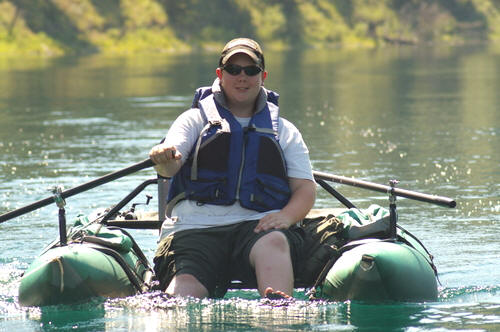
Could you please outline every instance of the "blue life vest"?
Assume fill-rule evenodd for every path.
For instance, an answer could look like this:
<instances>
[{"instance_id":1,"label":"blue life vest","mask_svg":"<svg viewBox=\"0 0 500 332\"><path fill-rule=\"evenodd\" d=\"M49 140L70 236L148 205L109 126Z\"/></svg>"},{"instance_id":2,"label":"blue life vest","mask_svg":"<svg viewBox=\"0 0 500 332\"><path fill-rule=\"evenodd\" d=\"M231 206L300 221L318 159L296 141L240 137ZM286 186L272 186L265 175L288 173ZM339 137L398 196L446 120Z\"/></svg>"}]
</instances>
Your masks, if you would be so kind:
<instances>
[{"instance_id":1,"label":"blue life vest","mask_svg":"<svg viewBox=\"0 0 500 332\"><path fill-rule=\"evenodd\" d=\"M167 202L167 216L171 216L171 211L176 203L183 199L193 200L201 204L231 205L238 200L243 207L261 212L283 208L288 202L291 195L283 152L278 141L278 127L279 119L278 94L267 90L267 101L265 106L253 115L247 127L243 128L231 113L216 101L210 87L197 89L192 108L199 108L207 121L185 163L171 180Z\"/></svg>"}]
</instances>

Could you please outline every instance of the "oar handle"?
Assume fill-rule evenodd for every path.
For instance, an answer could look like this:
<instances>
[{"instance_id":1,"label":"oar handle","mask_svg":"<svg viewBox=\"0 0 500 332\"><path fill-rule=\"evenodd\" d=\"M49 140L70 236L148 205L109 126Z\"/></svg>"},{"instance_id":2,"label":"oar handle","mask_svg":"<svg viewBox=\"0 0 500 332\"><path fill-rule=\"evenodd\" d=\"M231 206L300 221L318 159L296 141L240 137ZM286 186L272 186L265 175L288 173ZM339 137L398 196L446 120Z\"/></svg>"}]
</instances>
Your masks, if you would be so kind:
<instances>
[{"instance_id":1,"label":"oar handle","mask_svg":"<svg viewBox=\"0 0 500 332\"><path fill-rule=\"evenodd\" d=\"M148 158L140 162L118 171L113 172L106 175L70 189L61 192L61 197L66 198L91 189L103 184L107 183L122 177L147 168L151 167L155 164ZM52 196L35 202L4 214L0 215L0 223L27 213L48 205L54 202L54 197Z\"/></svg>"},{"instance_id":2,"label":"oar handle","mask_svg":"<svg viewBox=\"0 0 500 332\"><path fill-rule=\"evenodd\" d=\"M313 171L313 174L315 178L353 186L368 189L374 191L385 193L393 193L398 196L438 205L452 208L456 207L456 203L453 199L446 197L426 194L408 190L397 188L393 188L389 186L351 178L321 172Z\"/></svg>"}]
</instances>

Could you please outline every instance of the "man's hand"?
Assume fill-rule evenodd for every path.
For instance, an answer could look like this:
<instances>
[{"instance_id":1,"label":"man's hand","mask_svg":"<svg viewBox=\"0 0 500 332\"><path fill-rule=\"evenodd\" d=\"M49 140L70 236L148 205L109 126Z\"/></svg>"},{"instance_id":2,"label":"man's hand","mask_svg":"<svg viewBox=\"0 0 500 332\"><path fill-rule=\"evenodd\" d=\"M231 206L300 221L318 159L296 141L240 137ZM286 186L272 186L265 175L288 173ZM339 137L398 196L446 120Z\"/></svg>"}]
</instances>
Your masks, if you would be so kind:
<instances>
[{"instance_id":1,"label":"man's hand","mask_svg":"<svg viewBox=\"0 0 500 332\"><path fill-rule=\"evenodd\" d=\"M285 207L278 212L272 213L269 214L260 219L258 224L254 230L256 233L273 229L287 229L304 218L307 214L314 204L316 191L316 183L307 179L289 178L290 189L292 193L289 201Z\"/></svg>"},{"instance_id":2,"label":"man's hand","mask_svg":"<svg viewBox=\"0 0 500 332\"><path fill-rule=\"evenodd\" d=\"M170 177L174 175L180 168L182 164L181 163L182 154L173 146L168 146L165 144L160 144L153 147L150 151L149 156L151 160L155 163L155 170L162 176L166 177Z\"/></svg>"},{"instance_id":3,"label":"man's hand","mask_svg":"<svg viewBox=\"0 0 500 332\"><path fill-rule=\"evenodd\" d=\"M271 213L267 215L260 219L257 225L254 230L257 234L262 231L266 231L272 229L287 229L296 222L282 211L278 211L280 212Z\"/></svg>"},{"instance_id":4,"label":"man's hand","mask_svg":"<svg viewBox=\"0 0 500 332\"><path fill-rule=\"evenodd\" d=\"M164 144L160 144L155 146L150 150L149 155L150 159L156 164L163 164L167 163L171 160L180 160L182 156L180 152L178 152L174 146L168 146Z\"/></svg>"}]
</instances>

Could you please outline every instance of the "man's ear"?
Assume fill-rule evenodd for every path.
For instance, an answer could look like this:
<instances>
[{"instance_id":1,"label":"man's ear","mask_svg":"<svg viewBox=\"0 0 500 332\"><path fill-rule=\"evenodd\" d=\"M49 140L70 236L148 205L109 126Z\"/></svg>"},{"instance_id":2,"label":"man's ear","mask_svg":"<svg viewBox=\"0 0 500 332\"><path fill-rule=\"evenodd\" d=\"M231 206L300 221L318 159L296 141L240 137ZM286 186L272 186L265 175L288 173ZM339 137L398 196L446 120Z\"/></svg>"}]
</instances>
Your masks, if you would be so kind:
<instances>
[{"instance_id":1,"label":"man's ear","mask_svg":"<svg viewBox=\"0 0 500 332\"><path fill-rule=\"evenodd\" d=\"M219 79L223 78L222 77L222 70L219 66L216 70L216 74Z\"/></svg>"}]
</instances>

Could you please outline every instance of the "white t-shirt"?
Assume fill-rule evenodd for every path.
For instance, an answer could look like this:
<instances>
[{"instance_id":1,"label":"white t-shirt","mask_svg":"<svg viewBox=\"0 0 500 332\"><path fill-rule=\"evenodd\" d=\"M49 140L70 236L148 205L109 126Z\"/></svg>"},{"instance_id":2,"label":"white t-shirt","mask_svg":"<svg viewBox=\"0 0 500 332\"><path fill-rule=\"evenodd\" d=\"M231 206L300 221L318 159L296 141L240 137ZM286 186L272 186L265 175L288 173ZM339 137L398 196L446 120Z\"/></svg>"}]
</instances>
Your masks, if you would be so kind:
<instances>
[{"instance_id":1,"label":"white t-shirt","mask_svg":"<svg viewBox=\"0 0 500 332\"><path fill-rule=\"evenodd\" d=\"M249 220L257 220L268 214L277 210L263 212L247 209L241 206L238 201L229 206L206 204L200 205L190 200L182 200L173 207L172 216L163 222L160 239L176 231L197 228L202 228L227 225ZM279 117L278 135L279 143L283 151L287 169L287 175L293 178L308 179L314 181L311 164L309 158L309 152L298 129L290 122ZM206 122L200 110L194 107L186 111L179 116L170 127L165 139L166 144L175 146L182 155L182 162L185 162ZM244 127L248 125L250 118L235 118Z\"/></svg>"}]
</instances>

